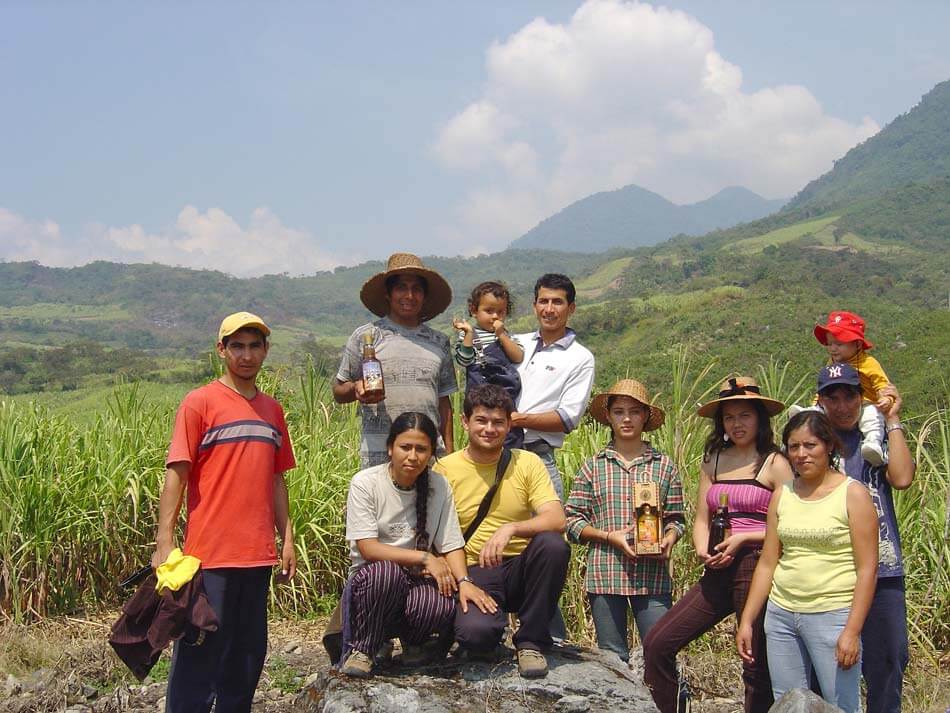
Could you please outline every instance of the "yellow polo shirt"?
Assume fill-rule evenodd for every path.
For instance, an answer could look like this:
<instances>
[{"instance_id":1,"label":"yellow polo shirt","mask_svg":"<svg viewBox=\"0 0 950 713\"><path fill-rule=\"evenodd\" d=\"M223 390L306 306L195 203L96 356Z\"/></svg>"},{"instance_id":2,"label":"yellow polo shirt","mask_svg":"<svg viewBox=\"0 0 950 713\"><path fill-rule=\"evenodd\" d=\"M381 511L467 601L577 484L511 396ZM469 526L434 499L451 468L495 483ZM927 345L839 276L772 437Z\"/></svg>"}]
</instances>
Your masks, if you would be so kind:
<instances>
[{"instance_id":1,"label":"yellow polo shirt","mask_svg":"<svg viewBox=\"0 0 950 713\"><path fill-rule=\"evenodd\" d=\"M480 550L500 526L507 523L527 520L534 516L541 505L558 500L546 468L538 456L528 451L512 449L512 458L492 502L492 507L465 547L468 565L477 564ZM433 469L445 476L451 485L462 533L474 519L479 505L494 481L497 463L477 464L461 450L438 459ZM514 536L503 550L503 556L518 556L527 547L529 539Z\"/></svg>"}]
</instances>

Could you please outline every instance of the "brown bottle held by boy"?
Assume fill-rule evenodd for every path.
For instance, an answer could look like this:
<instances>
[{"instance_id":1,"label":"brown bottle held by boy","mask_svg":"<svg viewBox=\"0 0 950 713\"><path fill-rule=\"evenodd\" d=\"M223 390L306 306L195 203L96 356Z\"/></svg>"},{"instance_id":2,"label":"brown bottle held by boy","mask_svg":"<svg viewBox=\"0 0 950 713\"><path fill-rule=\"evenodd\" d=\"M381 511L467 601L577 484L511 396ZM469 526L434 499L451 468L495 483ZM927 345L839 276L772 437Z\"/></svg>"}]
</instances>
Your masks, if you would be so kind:
<instances>
[{"instance_id":1,"label":"brown bottle held by boy","mask_svg":"<svg viewBox=\"0 0 950 713\"><path fill-rule=\"evenodd\" d=\"M709 537L707 550L709 555L713 556L719 553L716 549L716 546L722 543L725 539L731 535L731 522L728 507L728 494L722 491L719 495L719 506L710 524Z\"/></svg>"},{"instance_id":2,"label":"brown bottle held by boy","mask_svg":"<svg viewBox=\"0 0 950 713\"><path fill-rule=\"evenodd\" d=\"M661 538L660 534L662 515L659 505L659 493L657 483L653 482L635 483L633 491L634 507L636 522L633 545L637 555L653 556L662 554Z\"/></svg>"},{"instance_id":3,"label":"brown bottle held by boy","mask_svg":"<svg viewBox=\"0 0 950 713\"><path fill-rule=\"evenodd\" d=\"M365 396L385 398L385 389L381 362L376 358L372 331L367 331L362 336L362 346L361 373Z\"/></svg>"}]
</instances>

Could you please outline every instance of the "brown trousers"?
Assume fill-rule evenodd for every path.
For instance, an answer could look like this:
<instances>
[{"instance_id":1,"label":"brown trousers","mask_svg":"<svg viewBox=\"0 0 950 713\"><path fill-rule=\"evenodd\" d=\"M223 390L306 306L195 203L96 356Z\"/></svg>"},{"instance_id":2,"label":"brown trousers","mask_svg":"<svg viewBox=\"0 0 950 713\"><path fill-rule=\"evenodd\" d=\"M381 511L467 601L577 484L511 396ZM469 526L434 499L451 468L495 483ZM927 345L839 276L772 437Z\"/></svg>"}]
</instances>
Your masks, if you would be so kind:
<instances>
[{"instance_id":1,"label":"brown trousers","mask_svg":"<svg viewBox=\"0 0 950 713\"><path fill-rule=\"evenodd\" d=\"M740 616L748 594L754 569L758 561L759 550L742 549L730 567L719 570L706 570L702 577L651 629L644 643L644 678L661 713L677 713L678 688L676 657L678 651L733 613ZM742 665L745 691L744 713L766 713L773 703L771 683L769 675L763 626L765 607L753 625L752 654L756 662Z\"/></svg>"}]
</instances>

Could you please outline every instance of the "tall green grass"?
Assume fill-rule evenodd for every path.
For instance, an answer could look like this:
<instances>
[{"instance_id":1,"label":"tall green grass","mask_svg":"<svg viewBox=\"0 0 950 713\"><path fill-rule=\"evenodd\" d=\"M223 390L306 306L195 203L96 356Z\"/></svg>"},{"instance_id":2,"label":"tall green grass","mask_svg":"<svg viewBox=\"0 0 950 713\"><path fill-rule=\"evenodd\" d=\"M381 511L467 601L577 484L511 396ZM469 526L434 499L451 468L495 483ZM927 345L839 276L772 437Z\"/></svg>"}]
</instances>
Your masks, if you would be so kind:
<instances>
[{"instance_id":1,"label":"tall green grass","mask_svg":"<svg viewBox=\"0 0 950 713\"><path fill-rule=\"evenodd\" d=\"M0 609L3 617L23 622L54 613L69 613L91 605L117 605L125 594L116 587L121 577L149 561L173 411L167 402L150 403L135 385L118 386L109 399L108 408L83 425L27 403L0 403ZM344 540L344 507L349 480L358 469L359 422L354 408L333 405L327 382L310 363L300 377L277 370L262 374L261 389L278 397L286 409L299 466L287 475L296 534L300 573L292 585L273 589L273 606L282 613L306 616L324 613L336 602L347 566L347 550ZM950 645L950 556L948 506L950 495L950 413L940 410L909 419L909 436L918 465L916 484L895 497L905 550L911 635L918 650L933 658ZM653 442L680 465L688 502L687 519L691 522L700 456L709 421L695 417L695 406L716 389L721 375L716 365L677 348L668 355L671 379L660 399L667 413L666 425L652 435ZM572 635L581 640L593 637L583 589L583 548L577 547L563 604ZM557 456L566 479L607 440L606 429L587 421L569 436ZM765 392L788 403L807 400L807 388L785 365L773 364L756 374ZM672 564L677 592L682 592L701 574L688 535L676 548Z\"/></svg>"}]
</instances>

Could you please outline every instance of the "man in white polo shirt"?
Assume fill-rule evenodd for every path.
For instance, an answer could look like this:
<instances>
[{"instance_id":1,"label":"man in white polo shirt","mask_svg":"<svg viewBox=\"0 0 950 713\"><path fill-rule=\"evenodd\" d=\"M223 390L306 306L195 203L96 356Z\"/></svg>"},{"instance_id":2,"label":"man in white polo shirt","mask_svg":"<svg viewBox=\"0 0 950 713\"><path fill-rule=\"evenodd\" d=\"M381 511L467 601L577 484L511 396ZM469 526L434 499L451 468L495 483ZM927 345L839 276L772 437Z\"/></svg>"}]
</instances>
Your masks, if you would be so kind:
<instances>
[{"instance_id":1,"label":"man in white polo shirt","mask_svg":"<svg viewBox=\"0 0 950 713\"><path fill-rule=\"evenodd\" d=\"M537 280L534 290L534 307L539 325L538 331L516 336L525 347L525 356L518 369L522 382L522 389L512 416L512 425L525 429L524 448L540 456L548 471L559 498L564 500L562 479L555 461L555 449L563 445L565 435L576 427L585 411L594 379L594 356L577 341L575 332L566 326L575 309L575 286L567 276L550 272Z\"/></svg>"}]
</instances>

